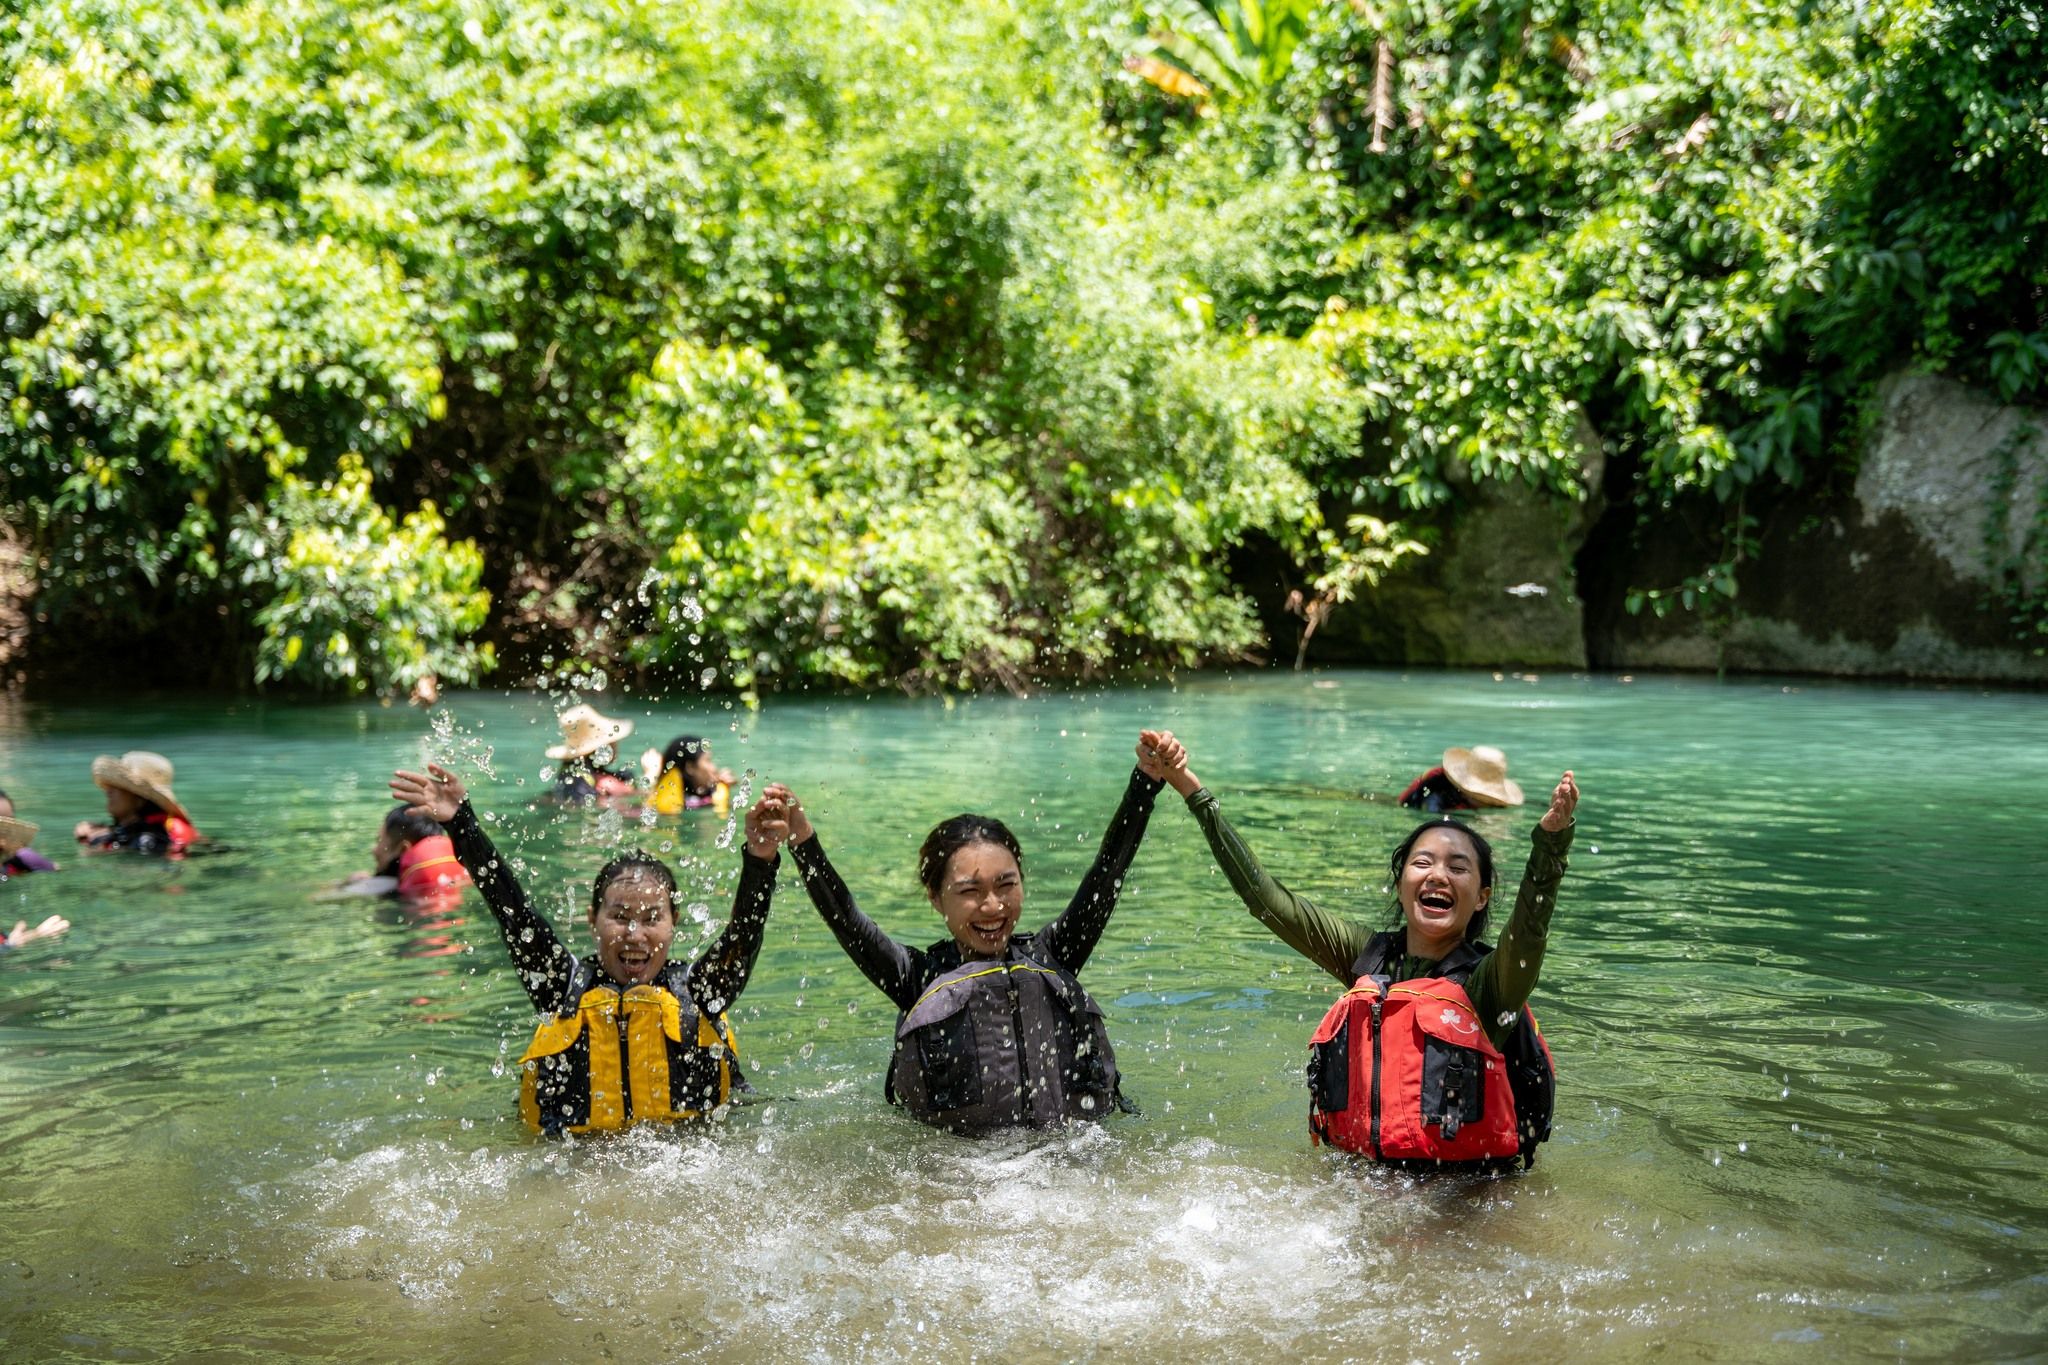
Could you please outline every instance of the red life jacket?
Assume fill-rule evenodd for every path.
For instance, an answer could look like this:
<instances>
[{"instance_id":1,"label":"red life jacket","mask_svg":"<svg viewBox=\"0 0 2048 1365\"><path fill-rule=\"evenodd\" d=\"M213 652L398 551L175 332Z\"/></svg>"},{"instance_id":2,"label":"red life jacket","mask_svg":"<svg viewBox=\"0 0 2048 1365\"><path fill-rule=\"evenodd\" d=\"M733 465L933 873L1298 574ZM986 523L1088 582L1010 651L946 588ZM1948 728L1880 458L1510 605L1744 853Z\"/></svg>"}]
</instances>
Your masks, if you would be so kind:
<instances>
[{"instance_id":1,"label":"red life jacket","mask_svg":"<svg viewBox=\"0 0 2048 1365\"><path fill-rule=\"evenodd\" d=\"M437 834L416 841L400 855L397 892L404 898L419 900L448 896L471 884L471 878L454 853L451 840L444 834Z\"/></svg>"},{"instance_id":2,"label":"red life jacket","mask_svg":"<svg viewBox=\"0 0 2048 1365\"><path fill-rule=\"evenodd\" d=\"M1440 964L1440 975L1394 984L1382 973L1393 935L1377 935L1354 968L1358 980L1330 1009L1310 1039L1311 1139L1384 1161L1458 1163L1521 1159L1532 1165L1535 1145L1549 1136L1550 1100L1554 1090L1554 1063L1531 1014L1524 1009L1505 1054L1491 1042L1462 984L1488 950L1484 945L1462 945Z\"/></svg>"}]
</instances>

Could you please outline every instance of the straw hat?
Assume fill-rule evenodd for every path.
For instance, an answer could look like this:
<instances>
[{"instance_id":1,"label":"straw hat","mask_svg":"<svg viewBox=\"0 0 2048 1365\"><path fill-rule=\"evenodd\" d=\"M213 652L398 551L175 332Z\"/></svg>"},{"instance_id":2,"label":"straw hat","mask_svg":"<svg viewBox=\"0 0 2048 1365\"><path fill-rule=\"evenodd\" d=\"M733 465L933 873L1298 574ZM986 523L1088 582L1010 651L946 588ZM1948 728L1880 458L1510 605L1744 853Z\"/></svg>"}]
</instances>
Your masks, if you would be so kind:
<instances>
[{"instance_id":1,"label":"straw hat","mask_svg":"<svg viewBox=\"0 0 2048 1365\"><path fill-rule=\"evenodd\" d=\"M1524 803L1523 790L1506 776L1507 758L1498 748L1482 745L1469 748L1456 747L1445 750L1441 764L1450 781L1477 806L1518 806Z\"/></svg>"},{"instance_id":2,"label":"straw hat","mask_svg":"<svg viewBox=\"0 0 2048 1365\"><path fill-rule=\"evenodd\" d=\"M29 846L40 828L37 824L11 816L0 816L0 852L11 854Z\"/></svg>"},{"instance_id":3,"label":"straw hat","mask_svg":"<svg viewBox=\"0 0 2048 1365\"><path fill-rule=\"evenodd\" d=\"M118 758L104 755L95 759L92 766L92 779L101 788L127 791L154 803L171 815L181 819L189 819L188 813L172 792L173 765L166 757L149 751L131 751Z\"/></svg>"},{"instance_id":4,"label":"straw hat","mask_svg":"<svg viewBox=\"0 0 2048 1365\"><path fill-rule=\"evenodd\" d=\"M545 754L549 759L562 760L582 757L619 741L632 732L635 724L629 720L616 720L604 716L588 705L577 705L560 714L558 718L564 742L546 749Z\"/></svg>"}]
</instances>

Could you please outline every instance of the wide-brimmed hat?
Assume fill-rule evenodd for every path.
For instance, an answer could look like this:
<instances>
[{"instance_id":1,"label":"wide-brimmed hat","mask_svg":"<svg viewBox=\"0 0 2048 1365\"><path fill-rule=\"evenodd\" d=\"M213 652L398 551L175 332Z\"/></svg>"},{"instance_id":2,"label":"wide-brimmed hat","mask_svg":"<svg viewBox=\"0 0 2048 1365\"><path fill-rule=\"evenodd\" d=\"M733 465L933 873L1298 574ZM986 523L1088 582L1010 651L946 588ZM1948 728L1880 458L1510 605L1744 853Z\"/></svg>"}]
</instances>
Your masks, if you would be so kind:
<instances>
[{"instance_id":1,"label":"wide-brimmed hat","mask_svg":"<svg viewBox=\"0 0 2048 1365\"><path fill-rule=\"evenodd\" d=\"M577 705L561 713L558 718L564 742L548 748L544 753L549 759L563 760L582 757L615 743L629 735L634 729L634 722L605 717L589 705Z\"/></svg>"},{"instance_id":2,"label":"wide-brimmed hat","mask_svg":"<svg viewBox=\"0 0 2048 1365\"><path fill-rule=\"evenodd\" d=\"M1456 747L1445 750L1441 764L1450 781L1477 806L1516 806L1524 803L1523 790L1506 776L1507 758L1499 748L1482 745L1469 748Z\"/></svg>"},{"instance_id":3,"label":"wide-brimmed hat","mask_svg":"<svg viewBox=\"0 0 2048 1365\"><path fill-rule=\"evenodd\" d=\"M0 847L10 851L18 851L30 845L39 829L38 824L10 816L0 816Z\"/></svg>"},{"instance_id":4,"label":"wide-brimmed hat","mask_svg":"<svg viewBox=\"0 0 2048 1365\"><path fill-rule=\"evenodd\" d=\"M189 819L188 813L175 796L172 789L174 770L171 761L159 754L147 751L130 751L117 758L107 755L96 758L92 766L92 778L99 787L124 790L152 802L171 815L181 819Z\"/></svg>"}]
</instances>

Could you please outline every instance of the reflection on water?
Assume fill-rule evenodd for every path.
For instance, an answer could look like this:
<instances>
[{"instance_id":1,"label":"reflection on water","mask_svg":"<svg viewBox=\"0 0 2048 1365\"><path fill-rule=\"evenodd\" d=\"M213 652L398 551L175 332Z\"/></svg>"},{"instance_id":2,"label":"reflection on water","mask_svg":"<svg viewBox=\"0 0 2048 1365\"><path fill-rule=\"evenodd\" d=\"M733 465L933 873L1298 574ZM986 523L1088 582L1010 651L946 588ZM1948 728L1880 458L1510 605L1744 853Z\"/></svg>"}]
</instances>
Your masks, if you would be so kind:
<instances>
[{"instance_id":1,"label":"reflection on water","mask_svg":"<svg viewBox=\"0 0 2048 1365\"><path fill-rule=\"evenodd\" d=\"M727 822L532 809L550 714L540 698L457 696L437 735L416 715L376 708L19 707L0 713L0 781L48 831L93 812L89 759L147 736L179 763L179 791L229 851L175 865L68 858L64 873L0 886L0 918L68 914L73 934L0 960L0 1337L10 1357L649 1358L1141 1357L1269 1351L1307 1359L1634 1358L1658 1346L1685 1357L2027 1357L2043 1350L2048 992L2043 990L2048 771L2037 697L1905 689L1353 673L1248 680L1034 701L776 703L723 734L703 711L619 706L650 734L711 729L732 765L796 785L865 906L900 936L926 942L941 932L911 873L915 843L937 818L971 807L1011 820L1026 844L1027 924L1058 910L1113 808L1140 723L1171 724L1268 867L1302 892L1376 920L1385 912L1384 857L1410 819L1381 800L1450 743L1496 742L1532 792L1570 764L1588 792L1537 1006L1560 1062L1558 1136L1523 1177L1415 1182L1308 1146L1301 1043L1337 988L1244 915L1169 793L1087 979L1107 1008L1138 1117L1070 1132L968 1144L892 1114L879 1097L893 1011L841 955L786 868L759 970L734 1016L759 1099L712 1131L549 1146L517 1126L512 1065L531 1021L481 906L423 914L315 893L365 864L389 768L437 752L490 760L475 786L540 902L578 943L590 876L617 842L649 843L677 863L688 902L681 940L708 940L730 903L738 854ZM1534 810L1478 816L1515 870Z\"/></svg>"}]
</instances>

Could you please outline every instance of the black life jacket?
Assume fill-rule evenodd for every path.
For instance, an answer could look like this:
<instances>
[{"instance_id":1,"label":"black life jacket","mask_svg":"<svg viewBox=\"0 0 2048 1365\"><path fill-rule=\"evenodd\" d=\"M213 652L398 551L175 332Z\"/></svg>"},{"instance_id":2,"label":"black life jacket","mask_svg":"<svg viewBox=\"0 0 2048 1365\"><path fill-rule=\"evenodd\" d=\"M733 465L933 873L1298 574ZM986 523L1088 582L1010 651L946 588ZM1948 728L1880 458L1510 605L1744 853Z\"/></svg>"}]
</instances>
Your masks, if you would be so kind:
<instances>
[{"instance_id":1,"label":"black life jacket","mask_svg":"<svg viewBox=\"0 0 2048 1365\"><path fill-rule=\"evenodd\" d=\"M747 1085L738 1068L736 1041L724 1013L708 1018L698 1013L688 989L689 964L668 962L651 983L624 989L600 981L595 960L578 958L558 1012L540 1022L522 1059L521 1112L529 1127L548 1135L619 1130L644 1122L671 1122L706 1117Z\"/></svg>"},{"instance_id":2,"label":"black life jacket","mask_svg":"<svg viewBox=\"0 0 2048 1365\"><path fill-rule=\"evenodd\" d=\"M1372 935L1351 971L1356 984L1326 1016L1309 1051L1309 1098L1312 1130L1323 1141L1358 1132L1359 1124L1331 1124L1331 1116L1366 1102L1366 1095L1350 1095L1350 1075L1361 1066L1369 1073L1368 1086L1377 1088L1381 1074L1416 1080L1423 1140L1413 1153L1367 1143L1357 1148L1384 1160L1404 1160L1410 1155L1434 1167L1441 1159L1426 1155L1457 1139L1461 1124L1500 1126L1508 1115L1484 1115L1483 1069L1494 1047L1490 1040L1475 1040L1475 1046L1458 1047L1458 1028L1436 1026L1436 1036L1418 1042L1424 1056L1409 1058L1374 1052L1369 1061L1361 1051L1375 1044L1361 1040L1357 1066L1350 1060L1362 1002L1353 998L1424 994L1438 981L1447 986L1445 1007L1435 1012L1447 1018L1461 1010L1473 1026L1481 1022L1463 986L1493 948L1485 943L1458 943L1437 965L1433 976L1394 984L1385 971L1406 950L1407 932L1397 929ZM1513 1108L1513 1125L1504 1134L1514 1139L1524 1168L1536 1163L1536 1145L1550 1139L1550 1116L1556 1104L1556 1069L1533 1012L1524 1006L1499 1049ZM1388 1032L1381 1048L1407 1048L1412 1037ZM1354 1140L1341 1140L1339 1146L1355 1147Z\"/></svg>"},{"instance_id":3,"label":"black life jacket","mask_svg":"<svg viewBox=\"0 0 2048 1365\"><path fill-rule=\"evenodd\" d=\"M1121 1096L1115 1058L1100 1008L1069 971L1039 950L1032 935L1013 938L1003 958L965 961L935 978L912 1007L900 1013L886 1091L889 1100L925 1123L964 1135L979 1135L1011 1127L1047 1127L1078 1119L1103 1119L1112 1108L1130 1108ZM933 947L935 954L953 946L944 943Z\"/></svg>"},{"instance_id":4,"label":"black life jacket","mask_svg":"<svg viewBox=\"0 0 2048 1365\"><path fill-rule=\"evenodd\" d=\"M1474 803L1451 782L1445 770L1439 766L1429 770L1414 780L1399 796L1398 802L1402 807L1433 813L1461 810L1474 809Z\"/></svg>"}]
</instances>

